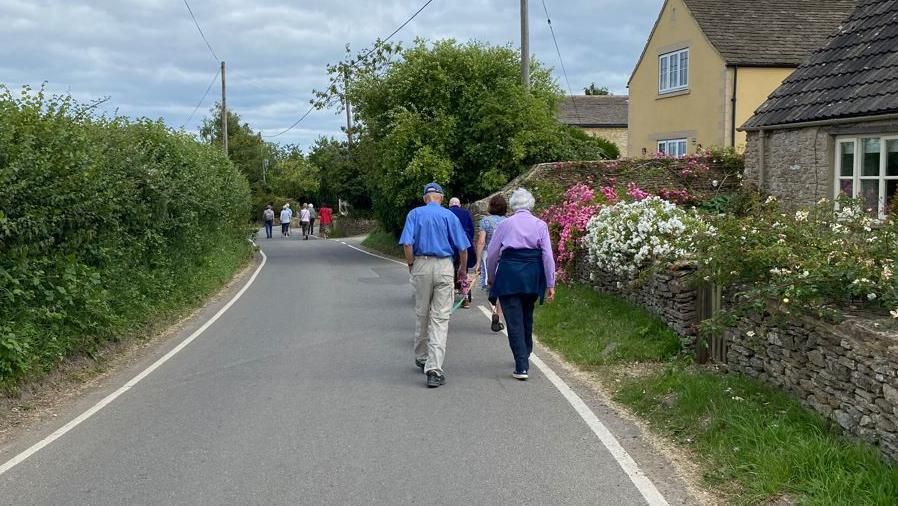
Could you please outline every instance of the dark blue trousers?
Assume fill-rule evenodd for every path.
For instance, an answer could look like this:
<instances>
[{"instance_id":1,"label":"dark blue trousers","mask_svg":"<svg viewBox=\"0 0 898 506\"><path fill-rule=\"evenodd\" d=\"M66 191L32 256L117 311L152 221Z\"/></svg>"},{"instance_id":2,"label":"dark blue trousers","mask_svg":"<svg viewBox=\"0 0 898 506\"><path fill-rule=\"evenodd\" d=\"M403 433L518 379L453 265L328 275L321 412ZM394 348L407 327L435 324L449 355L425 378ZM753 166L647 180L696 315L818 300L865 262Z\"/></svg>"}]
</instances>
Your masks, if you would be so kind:
<instances>
[{"instance_id":1,"label":"dark blue trousers","mask_svg":"<svg viewBox=\"0 0 898 506\"><path fill-rule=\"evenodd\" d=\"M505 295L499 297L504 315L511 350L514 356L516 372L529 372L529 357L533 348L533 314L538 295L532 294L530 295Z\"/></svg>"},{"instance_id":2,"label":"dark blue trousers","mask_svg":"<svg viewBox=\"0 0 898 506\"><path fill-rule=\"evenodd\" d=\"M265 222L265 226L266 236L268 239L272 239L273 224L272 220L266 220Z\"/></svg>"}]
</instances>

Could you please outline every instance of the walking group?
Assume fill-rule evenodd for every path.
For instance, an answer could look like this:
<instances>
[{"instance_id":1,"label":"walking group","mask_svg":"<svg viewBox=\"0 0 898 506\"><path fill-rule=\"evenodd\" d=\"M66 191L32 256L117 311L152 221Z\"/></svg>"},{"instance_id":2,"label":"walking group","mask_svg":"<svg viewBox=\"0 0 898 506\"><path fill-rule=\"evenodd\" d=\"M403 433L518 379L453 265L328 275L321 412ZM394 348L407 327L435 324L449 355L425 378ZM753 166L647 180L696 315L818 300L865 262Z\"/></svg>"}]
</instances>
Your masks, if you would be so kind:
<instances>
[{"instance_id":1,"label":"walking group","mask_svg":"<svg viewBox=\"0 0 898 506\"><path fill-rule=\"evenodd\" d=\"M333 223L333 211L327 204L323 204L317 212L312 203L306 203L301 206L299 213L299 219L303 241L315 236L314 230L316 220L319 220L319 235L324 239L328 239ZM291 227L294 217L294 212L289 202L282 207L279 217L282 238L291 237ZM263 220L267 239L273 239L273 224L276 216L272 204L268 204L263 212Z\"/></svg>"},{"instance_id":2,"label":"walking group","mask_svg":"<svg viewBox=\"0 0 898 506\"><path fill-rule=\"evenodd\" d=\"M480 286L486 291L493 310L491 329L496 332L507 329L509 343L514 359L513 378L524 381L529 378L529 360L533 347L533 314L536 302L553 301L555 294L555 264L547 224L532 214L536 199L525 189L516 189L508 202L500 195L493 197L489 205L489 215L480 220L480 229L475 245L473 219L468 211L462 208L458 199L452 198L448 209L443 207L444 191L438 183L430 183L424 187L423 198L425 204L409 212L400 240L415 290L415 365L426 374L426 385L431 388L442 386L447 381L443 366L447 347L448 327L457 289L463 299L463 308L471 304L470 288L466 290L469 271L479 274ZM506 218L508 206L514 214Z\"/></svg>"}]
</instances>

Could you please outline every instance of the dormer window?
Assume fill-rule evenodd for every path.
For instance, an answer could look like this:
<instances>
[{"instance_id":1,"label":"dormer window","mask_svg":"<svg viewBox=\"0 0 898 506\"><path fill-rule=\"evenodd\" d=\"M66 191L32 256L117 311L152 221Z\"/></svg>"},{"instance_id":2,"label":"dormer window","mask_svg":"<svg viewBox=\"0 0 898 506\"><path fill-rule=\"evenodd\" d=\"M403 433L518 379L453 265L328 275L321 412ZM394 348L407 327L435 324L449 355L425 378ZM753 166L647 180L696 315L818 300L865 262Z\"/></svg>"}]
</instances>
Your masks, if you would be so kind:
<instances>
[{"instance_id":1,"label":"dormer window","mask_svg":"<svg viewBox=\"0 0 898 506\"><path fill-rule=\"evenodd\" d=\"M664 54L659 57L659 93L664 94L688 89L689 48L684 49Z\"/></svg>"}]
</instances>

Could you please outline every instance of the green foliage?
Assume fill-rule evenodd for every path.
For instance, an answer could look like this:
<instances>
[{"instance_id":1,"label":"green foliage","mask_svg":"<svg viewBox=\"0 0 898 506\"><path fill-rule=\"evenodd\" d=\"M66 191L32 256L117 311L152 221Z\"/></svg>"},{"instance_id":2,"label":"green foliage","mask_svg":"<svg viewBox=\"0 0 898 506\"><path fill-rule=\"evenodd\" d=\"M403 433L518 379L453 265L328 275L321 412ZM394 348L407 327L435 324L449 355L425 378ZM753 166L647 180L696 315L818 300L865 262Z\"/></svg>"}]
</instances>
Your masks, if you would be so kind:
<instances>
[{"instance_id":1,"label":"green foliage","mask_svg":"<svg viewBox=\"0 0 898 506\"><path fill-rule=\"evenodd\" d=\"M753 380L736 375L723 376L674 363L658 374L626 381L614 398L635 410L638 415L648 419L653 426L694 451L705 461L705 478L708 483L729 496L728 504L770 504L771 499L786 495L799 504L829 505L840 504L893 505L898 494L898 468L883 461L872 447L843 440L836 435L827 422L805 409L785 394Z\"/></svg>"},{"instance_id":2,"label":"green foliage","mask_svg":"<svg viewBox=\"0 0 898 506\"><path fill-rule=\"evenodd\" d=\"M611 147L605 142L589 138L558 123L554 114L561 93L544 67L534 63L531 92L524 91L519 78L520 56L514 49L477 43L459 44L451 39L430 44L419 40L409 49L390 48L378 55L375 71L357 72L347 93L359 120L360 144L369 143L369 155L362 164L367 175L375 211L386 229L394 232L401 228L406 211L420 201L420 189L432 179L441 182L450 194L465 200L474 200L497 190L534 163L568 159L597 159L607 157ZM340 92L340 69L331 67L334 94Z\"/></svg>"},{"instance_id":3,"label":"green foliage","mask_svg":"<svg viewBox=\"0 0 898 506\"><path fill-rule=\"evenodd\" d=\"M404 254L403 247L398 244L398 238L392 233L379 229L374 229L362 243L362 246L394 257L403 258Z\"/></svg>"},{"instance_id":4,"label":"green foliage","mask_svg":"<svg viewBox=\"0 0 898 506\"><path fill-rule=\"evenodd\" d=\"M300 198L307 196L317 195L321 182L319 168L308 161L297 147L288 147L278 156L270 177L270 183L275 194Z\"/></svg>"},{"instance_id":5,"label":"green foliage","mask_svg":"<svg viewBox=\"0 0 898 506\"><path fill-rule=\"evenodd\" d=\"M40 373L70 354L87 352L178 304L187 304L233 272L248 254L246 221L250 194L246 178L217 150L153 121L92 117L89 107L69 97L51 97L25 88L19 96L0 88L0 245L0 384L30 373Z\"/></svg>"},{"instance_id":6,"label":"green foliage","mask_svg":"<svg viewBox=\"0 0 898 506\"><path fill-rule=\"evenodd\" d=\"M541 307L536 311L534 319L535 332L543 343L558 350L567 360L582 366L593 366L624 361L656 361L670 358L678 353L680 345L677 335L655 317L633 304L611 296L597 293L588 286L558 286L556 302Z\"/></svg>"},{"instance_id":7,"label":"green foliage","mask_svg":"<svg viewBox=\"0 0 898 506\"><path fill-rule=\"evenodd\" d=\"M593 81L588 87L584 88L585 95L590 96L603 96L612 95L607 87L598 87Z\"/></svg>"},{"instance_id":8,"label":"green foliage","mask_svg":"<svg viewBox=\"0 0 898 506\"><path fill-rule=\"evenodd\" d=\"M371 202L366 183L361 169L362 163L358 160L365 156L365 146L354 145L351 150L345 142L339 142L333 138L319 137L312 147L308 157L310 163L319 168L320 174L320 185L319 194L321 199L336 205L339 199L346 201L355 209L370 209Z\"/></svg>"},{"instance_id":9,"label":"green foliage","mask_svg":"<svg viewBox=\"0 0 898 506\"><path fill-rule=\"evenodd\" d=\"M898 311L898 282L895 277L895 252L898 248L898 223L892 220L877 224L861 206L861 202L844 199L837 203L838 210L834 212L833 203L824 199L812 208L787 213L772 196L763 202L756 201L744 216L725 215L713 217L717 233L703 238L697 245L700 252L699 275L722 286L741 287L741 296L737 298L737 308L754 311L771 309L768 304L773 303L781 312L804 311L826 316L831 306L847 307L852 305Z\"/></svg>"}]
</instances>

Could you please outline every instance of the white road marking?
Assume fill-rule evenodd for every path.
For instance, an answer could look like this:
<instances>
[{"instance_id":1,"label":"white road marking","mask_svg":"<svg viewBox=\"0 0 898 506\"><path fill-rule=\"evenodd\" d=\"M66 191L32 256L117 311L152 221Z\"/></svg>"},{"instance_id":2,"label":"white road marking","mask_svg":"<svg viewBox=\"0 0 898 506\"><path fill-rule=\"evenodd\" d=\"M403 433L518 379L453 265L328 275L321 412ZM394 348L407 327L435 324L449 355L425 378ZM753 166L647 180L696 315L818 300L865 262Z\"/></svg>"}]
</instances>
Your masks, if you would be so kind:
<instances>
[{"instance_id":1,"label":"white road marking","mask_svg":"<svg viewBox=\"0 0 898 506\"><path fill-rule=\"evenodd\" d=\"M345 245L355 250L363 253L367 255L389 261L401 265L405 266L407 265L403 262L373 253L344 242L339 240L340 243Z\"/></svg>"},{"instance_id":2,"label":"white road marking","mask_svg":"<svg viewBox=\"0 0 898 506\"><path fill-rule=\"evenodd\" d=\"M640 469L638 465L609 430L586 404L555 372L534 353L530 359L559 391L571 405L607 449L646 500L650 506L669 506L669 504L653 483ZM492 311L481 305L480 309L488 318L492 318ZM507 337L507 330L502 331Z\"/></svg>"},{"instance_id":3,"label":"white road marking","mask_svg":"<svg viewBox=\"0 0 898 506\"><path fill-rule=\"evenodd\" d=\"M235 304L254 282L267 261L267 256L260 250L262 261L248 281L233 298L197 330L158 360L134 377L123 386L107 396L77 417L58 429L48 436L17 455L10 460L0 465L0 476L61 437L85 421L132 388L182 350L197 338L212 325Z\"/></svg>"}]
</instances>

